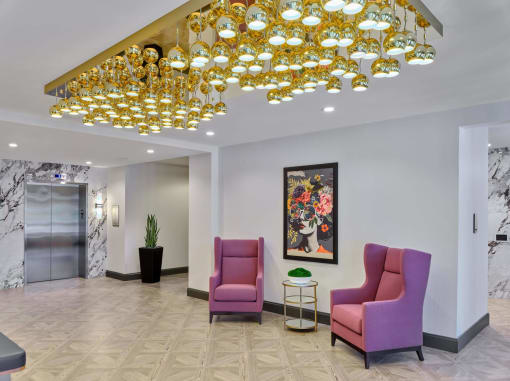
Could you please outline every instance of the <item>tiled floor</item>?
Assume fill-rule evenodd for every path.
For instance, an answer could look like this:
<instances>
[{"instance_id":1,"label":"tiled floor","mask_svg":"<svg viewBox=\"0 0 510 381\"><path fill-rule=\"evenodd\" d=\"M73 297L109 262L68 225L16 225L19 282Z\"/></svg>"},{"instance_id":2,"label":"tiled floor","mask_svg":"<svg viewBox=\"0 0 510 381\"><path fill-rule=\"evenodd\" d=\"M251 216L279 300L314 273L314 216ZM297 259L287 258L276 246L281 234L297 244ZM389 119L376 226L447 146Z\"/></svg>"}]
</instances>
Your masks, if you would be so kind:
<instances>
[{"instance_id":1,"label":"tiled floor","mask_svg":"<svg viewBox=\"0 0 510 381\"><path fill-rule=\"evenodd\" d=\"M365 370L360 354L340 343L331 348L329 327L321 326L318 333L297 333L283 330L281 316L264 312L262 326L244 317L221 317L210 326L208 322L208 307L207 302L186 297L187 276L168 276L157 285L142 285L139 281L125 282L104 278L88 280L77 279L34 284L22 289L0 291L0 329L27 350L28 356L27 370L12 377L14 381L97 380L127 381L162 380L217 380L221 381L240 380L258 381L297 380L317 381L332 380L510 380L510 300L490 300L491 326L486 329L459 354L455 354L424 348L425 362L420 363L414 353L389 355L375 361L370 370Z\"/></svg>"}]
</instances>

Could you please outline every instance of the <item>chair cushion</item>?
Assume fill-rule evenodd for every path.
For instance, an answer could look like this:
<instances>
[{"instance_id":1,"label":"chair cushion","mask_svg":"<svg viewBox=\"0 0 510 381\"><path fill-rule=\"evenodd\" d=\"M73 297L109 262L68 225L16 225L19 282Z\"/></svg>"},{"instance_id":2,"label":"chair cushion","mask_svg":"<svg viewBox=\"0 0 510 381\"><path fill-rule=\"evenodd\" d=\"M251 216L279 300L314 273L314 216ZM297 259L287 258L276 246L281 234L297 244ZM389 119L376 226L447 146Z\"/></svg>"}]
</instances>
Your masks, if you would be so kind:
<instances>
[{"instance_id":1,"label":"chair cushion","mask_svg":"<svg viewBox=\"0 0 510 381\"><path fill-rule=\"evenodd\" d=\"M248 284L255 285L258 267L257 262L257 257L223 257L222 262L222 284Z\"/></svg>"},{"instance_id":2,"label":"chair cushion","mask_svg":"<svg viewBox=\"0 0 510 381\"><path fill-rule=\"evenodd\" d=\"M389 271L395 273L400 273L401 271L400 267L401 265L401 257L403 253L403 249L392 248L388 248L385 260L384 270Z\"/></svg>"},{"instance_id":3,"label":"chair cushion","mask_svg":"<svg viewBox=\"0 0 510 381\"><path fill-rule=\"evenodd\" d=\"M258 257L258 240L222 240L222 253L223 257Z\"/></svg>"},{"instance_id":4,"label":"chair cushion","mask_svg":"<svg viewBox=\"0 0 510 381\"><path fill-rule=\"evenodd\" d=\"M362 333L362 323L363 319L362 312L362 304L340 304L333 307L332 315L333 319L342 325L361 335Z\"/></svg>"},{"instance_id":5,"label":"chair cushion","mask_svg":"<svg viewBox=\"0 0 510 381\"><path fill-rule=\"evenodd\" d=\"M217 301L242 302L256 301L257 295L256 288L254 285L244 284L222 284L215 289L214 294L214 299Z\"/></svg>"},{"instance_id":6,"label":"chair cushion","mask_svg":"<svg viewBox=\"0 0 510 381\"><path fill-rule=\"evenodd\" d=\"M18 369L24 367L26 363L26 355L25 351L12 341L4 335L0 333L0 373Z\"/></svg>"},{"instance_id":7,"label":"chair cushion","mask_svg":"<svg viewBox=\"0 0 510 381\"><path fill-rule=\"evenodd\" d=\"M395 273L388 271L384 271L381 278L377 292L375 300L377 301L390 300L398 298L402 290L403 284L403 278L401 274Z\"/></svg>"}]
</instances>

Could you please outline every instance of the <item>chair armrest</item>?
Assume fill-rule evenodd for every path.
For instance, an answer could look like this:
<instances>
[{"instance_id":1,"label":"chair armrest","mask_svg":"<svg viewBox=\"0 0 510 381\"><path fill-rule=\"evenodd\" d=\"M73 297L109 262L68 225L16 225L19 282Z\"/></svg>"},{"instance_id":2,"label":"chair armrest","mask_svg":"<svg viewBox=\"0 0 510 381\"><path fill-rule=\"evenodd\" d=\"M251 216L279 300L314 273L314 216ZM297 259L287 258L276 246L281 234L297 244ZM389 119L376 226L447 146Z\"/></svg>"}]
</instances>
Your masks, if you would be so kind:
<instances>
[{"instance_id":1,"label":"chair armrest","mask_svg":"<svg viewBox=\"0 0 510 381\"><path fill-rule=\"evenodd\" d=\"M210 277L209 282L209 292L211 298L212 296L212 294L216 288L220 285L221 281L221 279L219 271L216 271L218 272L214 272Z\"/></svg>"},{"instance_id":2,"label":"chair armrest","mask_svg":"<svg viewBox=\"0 0 510 381\"><path fill-rule=\"evenodd\" d=\"M423 338L422 329L422 317L423 311L413 308L412 304L406 302L406 298L402 297L392 300L367 302L363 303L363 335L365 339L365 346L367 351L374 351L405 347L409 347L422 345Z\"/></svg>"},{"instance_id":3,"label":"chair armrest","mask_svg":"<svg viewBox=\"0 0 510 381\"><path fill-rule=\"evenodd\" d=\"M360 304L364 302L368 301L364 288L352 288L348 289L342 289L330 290L331 309L334 305L341 304Z\"/></svg>"},{"instance_id":4,"label":"chair armrest","mask_svg":"<svg viewBox=\"0 0 510 381\"><path fill-rule=\"evenodd\" d=\"M262 300L263 302L264 294L264 282L263 273L261 272L260 271L257 275L256 280L257 300Z\"/></svg>"}]
</instances>

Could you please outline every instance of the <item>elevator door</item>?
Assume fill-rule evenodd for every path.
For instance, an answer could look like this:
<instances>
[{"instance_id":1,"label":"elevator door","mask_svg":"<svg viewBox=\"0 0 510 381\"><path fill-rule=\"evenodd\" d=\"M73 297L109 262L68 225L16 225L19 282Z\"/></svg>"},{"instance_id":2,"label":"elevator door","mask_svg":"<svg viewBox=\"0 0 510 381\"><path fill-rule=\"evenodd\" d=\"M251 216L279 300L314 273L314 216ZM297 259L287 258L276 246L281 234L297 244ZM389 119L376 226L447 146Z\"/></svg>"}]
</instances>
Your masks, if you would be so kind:
<instances>
[{"instance_id":1,"label":"elevator door","mask_svg":"<svg viewBox=\"0 0 510 381\"><path fill-rule=\"evenodd\" d=\"M80 247L84 241L80 239L80 235L85 233L80 227L80 190L79 185L65 185L27 184L26 188L25 223L26 235L25 250L27 283L77 277L79 265Z\"/></svg>"}]
</instances>

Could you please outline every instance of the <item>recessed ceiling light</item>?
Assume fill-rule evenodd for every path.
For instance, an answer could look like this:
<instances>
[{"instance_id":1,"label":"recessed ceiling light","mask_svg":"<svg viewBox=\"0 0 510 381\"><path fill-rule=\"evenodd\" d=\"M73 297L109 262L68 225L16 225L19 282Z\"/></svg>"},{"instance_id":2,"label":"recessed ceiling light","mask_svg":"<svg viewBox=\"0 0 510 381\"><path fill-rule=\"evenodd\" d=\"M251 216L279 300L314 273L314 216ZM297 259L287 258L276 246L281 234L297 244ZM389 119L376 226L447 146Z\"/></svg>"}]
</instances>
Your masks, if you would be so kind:
<instances>
[{"instance_id":1,"label":"recessed ceiling light","mask_svg":"<svg viewBox=\"0 0 510 381\"><path fill-rule=\"evenodd\" d=\"M491 147L491 143L488 143L488 147Z\"/></svg>"},{"instance_id":2,"label":"recessed ceiling light","mask_svg":"<svg viewBox=\"0 0 510 381\"><path fill-rule=\"evenodd\" d=\"M13 142L8 144L9 146L9 147L13 148L17 148L18 146L18 144Z\"/></svg>"},{"instance_id":3,"label":"recessed ceiling light","mask_svg":"<svg viewBox=\"0 0 510 381\"><path fill-rule=\"evenodd\" d=\"M330 113L336 110L335 109L333 106L327 106L323 108L323 112Z\"/></svg>"},{"instance_id":4,"label":"recessed ceiling light","mask_svg":"<svg viewBox=\"0 0 510 381\"><path fill-rule=\"evenodd\" d=\"M155 151L152 149L147 149L147 153L149 154L153 154Z\"/></svg>"},{"instance_id":5,"label":"recessed ceiling light","mask_svg":"<svg viewBox=\"0 0 510 381\"><path fill-rule=\"evenodd\" d=\"M90 161L86 161L86 165L90 165L93 163Z\"/></svg>"},{"instance_id":6,"label":"recessed ceiling light","mask_svg":"<svg viewBox=\"0 0 510 381\"><path fill-rule=\"evenodd\" d=\"M211 131L207 131L206 134L208 136L214 136L215 134L215 132Z\"/></svg>"}]
</instances>

